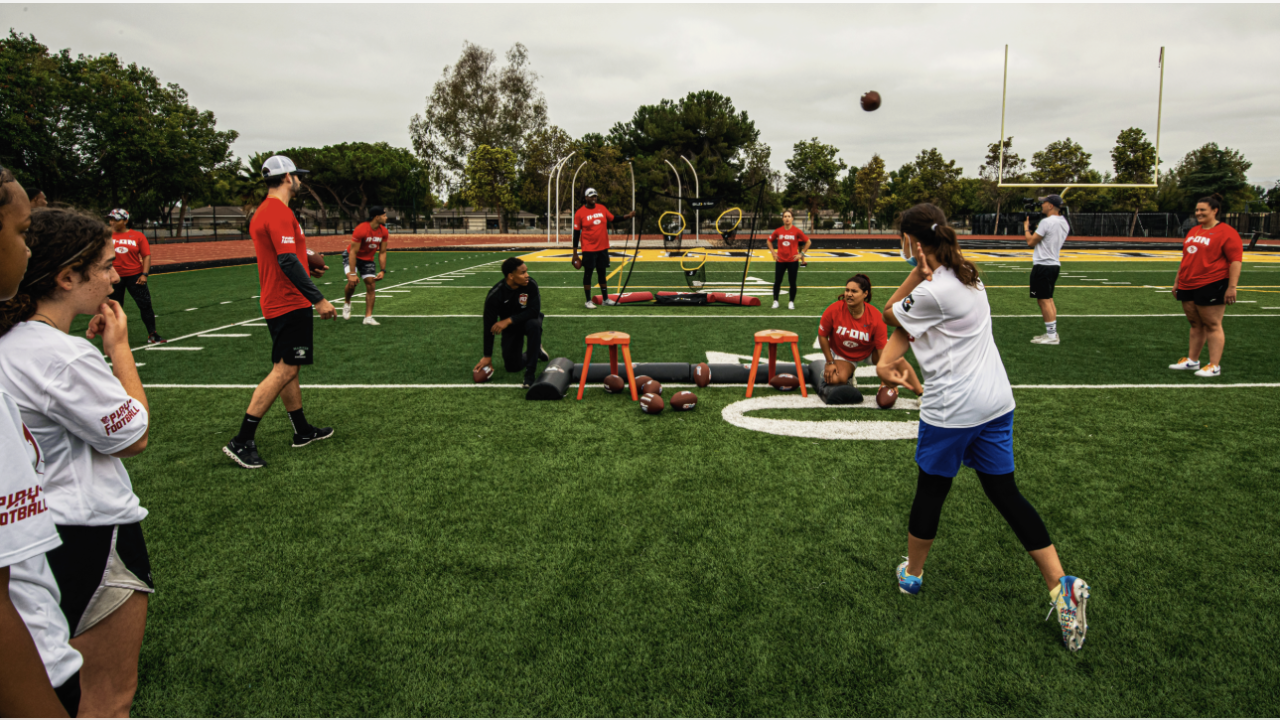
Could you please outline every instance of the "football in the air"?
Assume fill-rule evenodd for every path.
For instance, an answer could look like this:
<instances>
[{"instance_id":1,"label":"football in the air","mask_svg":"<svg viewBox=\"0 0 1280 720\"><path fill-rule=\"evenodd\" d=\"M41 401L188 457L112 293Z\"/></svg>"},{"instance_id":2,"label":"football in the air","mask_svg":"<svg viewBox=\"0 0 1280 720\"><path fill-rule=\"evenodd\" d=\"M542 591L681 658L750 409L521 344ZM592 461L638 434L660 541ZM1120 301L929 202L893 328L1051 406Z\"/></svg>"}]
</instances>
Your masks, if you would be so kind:
<instances>
[{"instance_id":1,"label":"football in the air","mask_svg":"<svg viewBox=\"0 0 1280 720\"><path fill-rule=\"evenodd\" d=\"M640 391L644 394L651 394L661 396L663 389L660 383L651 379L650 381L640 386Z\"/></svg>"},{"instance_id":2,"label":"football in the air","mask_svg":"<svg viewBox=\"0 0 1280 720\"><path fill-rule=\"evenodd\" d=\"M622 392L625 386L625 382L619 375L611 374L604 378L603 385L605 390L610 393L614 394Z\"/></svg>"},{"instance_id":3,"label":"football in the air","mask_svg":"<svg viewBox=\"0 0 1280 720\"><path fill-rule=\"evenodd\" d=\"M327 268L322 255L317 254L312 250L308 249L307 253L308 271L311 276L316 277L321 277Z\"/></svg>"},{"instance_id":4,"label":"football in the air","mask_svg":"<svg viewBox=\"0 0 1280 720\"><path fill-rule=\"evenodd\" d=\"M889 386L882 386L878 391L876 397L876 402L879 408L884 409L892 408L895 404L898 398L898 388Z\"/></svg>"},{"instance_id":5,"label":"football in the air","mask_svg":"<svg viewBox=\"0 0 1280 720\"><path fill-rule=\"evenodd\" d=\"M695 383L697 387L702 388L707 387L711 380L711 371L708 363L700 363L694 367L693 374Z\"/></svg>"},{"instance_id":6,"label":"football in the air","mask_svg":"<svg viewBox=\"0 0 1280 720\"><path fill-rule=\"evenodd\" d=\"M861 97L861 106L864 111L874 111L880 107L881 103L881 97L879 93L873 90L866 93Z\"/></svg>"},{"instance_id":7,"label":"football in the air","mask_svg":"<svg viewBox=\"0 0 1280 720\"><path fill-rule=\"evenodd\" d=\"M770 386L777 390L785 392L792 391L799 387L799 381L795 375L783 373L775 375L769 382Z\"/></svg>"},{"instance_id":8,"label":"football in the air","mask_svg":"<svg viewBox=\"0 0 1280 720\"><path fill-rule=\"evenodd\" d=\"M652 377L645 375L641 375L634 378L635 385L637 389L641 389L648 383L652 381Z\"/></svg>"},{"instance_id":9,"label":"football in the air","mask_svg":"<svg viewBox=\"0 0 1280 720\"><path fill-rule=\"evenodd\" d=\"M672 409L676 411L683 411L692 410L696 407L697 401L697 397L694 393L687 391L681 391L674 394L670 401Z\"/></svg>"},{"instance_id":10,"label":"football in the air","mask_svg":"<svg viewBox=\"0 0 1280 720\"><path fill-rule=\"evenodd\" d=\"M645 394L640 399L640 406L643 413L655 415L661 413L664 408L664 402L660 395L652 394Z\"/></svg>"},{"instance_id":11,"label":"football in the air","mask_svg":"<svg viewBox=\"0 0 1280 720\"><path fill-rule=\"evenodd\" d=\"M486 365L477 370L473 370L473 379L475 383L484 383L489 381L493 375L493 367L490 365Z\"/></svg>"}]
</instances>

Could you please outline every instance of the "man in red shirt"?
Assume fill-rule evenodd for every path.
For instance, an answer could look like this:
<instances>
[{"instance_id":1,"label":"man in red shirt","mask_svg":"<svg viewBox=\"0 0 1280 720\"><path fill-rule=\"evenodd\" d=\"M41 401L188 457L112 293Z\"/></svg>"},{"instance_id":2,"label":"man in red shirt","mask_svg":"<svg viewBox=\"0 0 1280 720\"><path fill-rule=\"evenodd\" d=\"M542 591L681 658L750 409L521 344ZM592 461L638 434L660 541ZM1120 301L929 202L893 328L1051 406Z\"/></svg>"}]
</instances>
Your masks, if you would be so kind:
<instances>
[{"instance_id":1,"label":"man in red shirt","mask_svg":"<svg viewBox=\"0 0 1280 720\"><path fill-rule=\"evenodd\" d=\"M156 331L156 323L148 284L151 255L147 238L139 231L127 229L130 216L126 209L118 208L108 213L116 255L114 268L120 277L120 282L114 287L110 298L123 305L124 295L127 290L137 304L144 324L148 332L147 343L154 344L167 342Z\"/></svg>"},{"instance_id":2,"label":"man in red shirt","mask_svg":"<svg viewBox=\"0 0 1280 720\"><path fill-rule=\"evenodd\" d=\"M351 299L360 278L364 279L366 290L366 312L363 325L380 325L373 317L375 298L375 283L385 277L386 267L388 231L386 225L387 215L383 206L372 206L369 210L370 221L359 224L354 230L351 245L342 254L344 272L348 280L344 294L343 320L349 319L351 312ZM376 252L379 264L376 268L373 260ZM349 262L352 255L356 258L354 263Z\"/></svg>"},{"instance_id":3,"label":"man in red shirt","mask_svg":"<svg viewBox=\"0 0 1280 720\"><path fill-rule=\"evenodd\" d=\"M583 268L583 285L586 298L585 308L595 309L591 294L591 275L594 268L605 305L618 304L609 298L606 271L610 263L609 252L608 223L635 217L634 211L617 218L602 205L597 203L597 191L593 188L587 188L584 194L584 205L575 212L573 226L573 266ZM583 248L583 255L579 257L578 248L580 240Z\"/></svg>"},{"instance_id":4,"label":"man in red shirt","mask_svg":"<svg viewBox=\"0 0 1280 720\"><path fill-rule=\"evenodd\" d=\"M224 452L243 468L259 468L265 465L256 448L255 434L262 417L278 397L282 400L294 429L293 448L333 436L332 427L317 428L308 423L303 413L298 374L300 365L313 364L313 306L323 320L336 318L336 311L311 280L308 271L306 239L294 214L287 205L300 190L299 170L289 158L277 155L267 159L261 171L268 189L267 196L251 218L250 231L257 257L261 289L260 302L273 342L271 356L273 367L270 373L256 388L238 434L224 448Z\"/></svg>"}]
</instances>

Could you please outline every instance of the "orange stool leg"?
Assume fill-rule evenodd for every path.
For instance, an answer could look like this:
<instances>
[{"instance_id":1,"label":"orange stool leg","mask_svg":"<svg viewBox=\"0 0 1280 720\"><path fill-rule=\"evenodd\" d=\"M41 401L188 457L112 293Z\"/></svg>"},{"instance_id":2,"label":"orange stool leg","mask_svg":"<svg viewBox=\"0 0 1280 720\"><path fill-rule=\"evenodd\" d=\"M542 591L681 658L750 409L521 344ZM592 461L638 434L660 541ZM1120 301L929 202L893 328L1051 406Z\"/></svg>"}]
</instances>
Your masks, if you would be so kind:
<instances>
[{"instance_id":1,"label":"orange stool leg","mask_svg":"<svg viewBox=\"0 0 1280 720\"><path fill-rule=\"evenodd\" d=\"M577 396L578 401L582 399L588 374L593 347L589 343L586 347L586 351L582 371L580 378L580 384Z\"/></svg>"},{"instance_id":2,"label":"orange stool leg","mask_svg":"<svg viewBox=\"0 0 1280 720\"><path fill-rule=\"evenodd\" d=\"M769 364L768 378L771 382L776 373L776 367L777 345L776 343L770 343L768 348Z\"/></svg>"},{"instance_id":3,"label":"orange stool leg","mask_svg":"<svg viewBox=\"0 0 1280 720\"><path fill-rule=\"evenodd\" d=\"M757 369L761 353L761 342L757 341L755 344L752 362L750 367L746 394L746 398L751 398L753 393Z\"/></svg>"},{"instance_id":4,"label":"orange stool leg","mask_svg":"<svg viewBox=\"0 0 1280 720\"><path fill-rule=\"evenodd\" d=\"M798 343L793 342L791 345L796 370L796 374L800 384L801 393L802 397L808 397L805 379L803 373L798 348Z\"/></svg>"},{"instance_id":5,"label":"orange stool leg","mask_svg":"<svg viewBox=\"0 0 1280 720\"><path fill-rule=\"evenodd\" d=\"M615 375L618 373L617 359L618 355L617 345L609 345L610 361L611 373Z\"/></svg>"},{"instance_id":6,"label":"orange stool leg","mask_svg":"<svg viewBox=\"0 0 1280 720\"><path fill-rule=\"evenodd\" d=\"M629 351L629 344L623 344L622 351L630 390L633 401L638 401L634 372L631 357Z\"/></svg>"}]
</instances>

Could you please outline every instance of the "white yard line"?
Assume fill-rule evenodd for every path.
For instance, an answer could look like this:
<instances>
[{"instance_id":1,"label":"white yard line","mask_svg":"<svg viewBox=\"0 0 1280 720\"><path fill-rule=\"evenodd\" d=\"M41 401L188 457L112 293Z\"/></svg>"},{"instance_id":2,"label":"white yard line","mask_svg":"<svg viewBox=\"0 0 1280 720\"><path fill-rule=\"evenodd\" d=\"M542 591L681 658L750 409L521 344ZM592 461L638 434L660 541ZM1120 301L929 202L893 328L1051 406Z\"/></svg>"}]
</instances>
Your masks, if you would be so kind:
<instances>
[{"instance_id":1,"label":"white yard line","mask_svg":"<svg viewBox=\"0 0 1280 720\"><path fill-rule=\"evenodd\" d=\"M147 351L199 351L203 350L203 347L191 346L150 345L143 349Z\"/></svg>"},{"instance_id":2,"label":"white yard line","mask_svg":"<svg viewBox=\"0 0 1280 720\"><path fill-rule=\"evenodd\" d=\"M1248 383L1220 384L1207 382L1202 384L1105 384L1093 385L1081 384L1059 385L1013 385L1012 389L1045 390L1072 389L1207 389L1230 388L1280 388L1280 383ZM442 383L438 384L302 384L300 388L317 390L368 389L458 389L481 388L522 388L517 384L483 383ZM254 389L258 385L240 384L144 384L147 389ZM697 387L691 383L664 383L663 387ZM712 387L727 388L746 388L744 384L717 384ZM767 383L756 383L757 388L768 388ZM589 387L595 387L599 383L588 383ZM579 382L573 381L571 387L576 386ZM879 386L859 386L870 388Z\"/></svg>"},{"instance_id":3,"label":"white yard line","mask_svg":"<svg viewBox=\"0 0 1280 720\"><path fill-rule=\"evenodd\" d=\"M201 338L237 338L252 337L252 333L206 333L197 336Z\"/></svg>"},{"instance_id":4,"label":"white yard line","mask_svg":"<svg viewBox=\"0 0 1280 720\"><path fill-rule=\"evenodd\" d=\"M647 314L605 315L598 314L547 314L547 317L570 318L594 318L607 317L611 320L633 318L649 318L689 320L731 318L750 318L761 320L784 318L801 319L819 319L821 315L793 315L773 314L739 315L718 314L694 315L667 314L661 315ZM1186 318L1184 313L1171 313L1167 314L1058 314L1059 318L1123 318L1146 317L1167 317ZM385 314L375 313L375 318L413 318L422 319L445 318L480 318L481 314L451 314L429 315L405 314ZM993 318L1041 318L1041 314L1019 314L1017 315L992 315ZM1280 315L1264 314L1249 314L1239 315L1233 314L1227 317L1236 318L1280 317ZM1262 309L1280 309L1263 307Z\"/></svg>"}]
</instances>

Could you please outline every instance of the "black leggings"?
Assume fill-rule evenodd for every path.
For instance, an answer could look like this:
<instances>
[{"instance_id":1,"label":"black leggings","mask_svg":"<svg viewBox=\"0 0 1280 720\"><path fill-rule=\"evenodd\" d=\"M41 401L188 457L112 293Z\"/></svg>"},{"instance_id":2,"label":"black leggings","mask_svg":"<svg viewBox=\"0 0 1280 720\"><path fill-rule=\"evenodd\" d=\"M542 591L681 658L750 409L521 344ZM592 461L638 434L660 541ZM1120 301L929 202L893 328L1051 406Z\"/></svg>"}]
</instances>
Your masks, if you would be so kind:
<instances>
[{"instance_id":1,"label":"black leggings","mask_svg":"<svg viewBox=\"0 0 1280 720\"><path fill-rule=\"evenodd\" d=\"M591 280L592 268L588 267L584 267L583 272L583 284L586 291L587 299L591 300ZM607 267L596 267L595 270L597 275L598 281L597 285L607 287Z\"/></svg>"},{"instance_id":2,"label":"black leggings","mask_svg":"<svg viewBox=\"0 0 1280 720\"><path fill-rule=\"evenodd\" d=\"M121 281L114 286L110 298L122 304L126 290L131 295L138 306L141 318L149 334L154 334L156 331L155 314L153 310L149 286L136 284L140 275L121 277Z\"/></svg>"},{"instance_id":3,"label":"black leggings","mask_svg":"<svg viewBox=\"0 0 1280 720\"><path fill-rule=\"evenodd\" d=\"M773 297L776 302L779 297L784 271L789 277L789 285L790 301L794 303L797 292L797 275L800 261L796 260L788 263L780 262L775 262L775 277L773 289Z\"/></svg>"},{"instance_id":4,"label":"black leggings","mask_svg":"<svg viewBox=\"0 0 1280 720\"><path fill-rule=\"evenodd\" d=\"M994 475L978 472L979 479L988 498L1006 520L1026 550L1030 552L1046 548L1052 544L1045 525L1035 509L1020 493L1016 486L1013 473ZM937 533L942 507L954 479L930 474L920 469L916 494L912 505L909 522L909 531L912 536L926 540L934 539Z\"/></svg>"}]
</instances>

